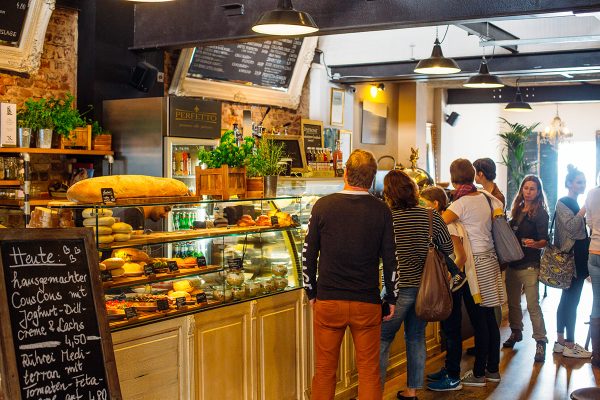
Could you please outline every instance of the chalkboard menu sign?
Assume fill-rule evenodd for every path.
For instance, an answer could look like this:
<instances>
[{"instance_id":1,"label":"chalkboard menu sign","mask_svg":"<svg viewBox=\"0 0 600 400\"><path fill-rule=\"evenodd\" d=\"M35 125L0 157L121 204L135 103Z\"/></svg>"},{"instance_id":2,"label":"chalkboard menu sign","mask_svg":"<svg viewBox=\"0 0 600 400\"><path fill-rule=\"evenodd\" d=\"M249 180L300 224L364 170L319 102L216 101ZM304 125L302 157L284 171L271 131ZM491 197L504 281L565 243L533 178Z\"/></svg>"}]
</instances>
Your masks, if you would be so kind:
<instances>
[{"instance_id":1,"label":"chalkboard menu sign","mask_svg":"<svg viewBox=\"0 0 600 400\"><path fill-rule=\"evenodd\" d=\"M292 170L297 171L302 171L306 169L306 162L303 144L302 143L302 138L298 136L286 135L285 136L279 135L267 135L264 137L272 140L277 143L283 145L283 151L286 158L292 158Z\"/></svg>"},{"instance_id":2,"label":"chalkboard menu sign","mask_svg":"<svg viewBox=\"0 0 600 400\"><path fill-rule=\"evenodd\" d=\"M287 89L302 45L302 38L291 38L254 42L249 42L196 47L188 72L189 77L242 83L275 88Z\"/></svg>"},{"instance_id":3,"label":"chalkboard menu sign","mask_svg":"<svg viewBox=\"0 0 600 400\"><path fill-rule=\"evenodd\" d=\"M0 42L4 42L14 46L18 46L21 35L26 18L29 0L23 0L18 1L12 0L3 0L0 4Z\"/></svg>"},{"instance_id":4,"label":"chalkboard menu sign","mask_svg":"<svg viewBox=\"0 0 600 400\"><path fill-rule=\"evenodd\" d=\"M0 231L0 328L3 355L2 378L3 391L6 399L39 399L43 398L100 400L121 399L111 340L103 304L97 253L94 247L91 230L81 229L13 229Z\"/></svg>"},{"instance_id":5,"label":"chalkboard menu sign","mask_svg":"<svg viewBox=\"0 0 600 400\"><path fill-rule=\"evenodd\" d=\"M323 147L323 125L322 121L302 119L301 122L301 130L303 141L305 154L309 153L308 152L308 148L316 147L319 148Z\"/></svg>"}]
</instances>

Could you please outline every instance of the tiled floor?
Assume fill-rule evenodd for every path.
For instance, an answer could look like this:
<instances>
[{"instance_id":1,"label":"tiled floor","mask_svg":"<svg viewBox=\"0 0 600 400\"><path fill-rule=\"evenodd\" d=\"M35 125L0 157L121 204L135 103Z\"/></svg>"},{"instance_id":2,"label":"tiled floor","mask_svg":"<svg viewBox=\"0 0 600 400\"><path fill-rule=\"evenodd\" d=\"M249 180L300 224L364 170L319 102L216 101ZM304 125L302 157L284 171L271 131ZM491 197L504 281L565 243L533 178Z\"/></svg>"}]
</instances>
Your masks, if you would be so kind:
<instances>
[{"instance_id":1,"label":"tiled floor","mask_svg":"<svg viewBox=\"0 0 600 400\"><path fill-rule=\"evenodd\" d=\"M592 368L589 361L564 358L560 355L552 355L552 347L556 337L556 312L562 291L549 288L547 297L541 301L549 340L546 362L542 364L534 363L535 343L531 336L531 327L524 297L522 302L525 323L524 340L516 345L514 349L501 349L500 371L502 375L502 381L497 384L490 384L485 388L464 388L460 391L446 392L419 391L417 395L420 400L436 400L457 399L468 400L483 399L506 400L558 400L569 399L569 393L578 388L593 386L600 386L600 369ZM591 285L586 281L578 310L576 341L583 346L588 332L588 326L583 323L588 321L592 303ZM405 387L406 377L404 374L387 382L383 400L395 399L397 391ZM436 372L443 364L443 357L427 361L426 373ZM471 368L475 357L464 354L462 362L462 373ZM511 334L506 321L501 328L501 343ZM540 294L544 293L541 287Z\"/></svg>"}]
</instances>

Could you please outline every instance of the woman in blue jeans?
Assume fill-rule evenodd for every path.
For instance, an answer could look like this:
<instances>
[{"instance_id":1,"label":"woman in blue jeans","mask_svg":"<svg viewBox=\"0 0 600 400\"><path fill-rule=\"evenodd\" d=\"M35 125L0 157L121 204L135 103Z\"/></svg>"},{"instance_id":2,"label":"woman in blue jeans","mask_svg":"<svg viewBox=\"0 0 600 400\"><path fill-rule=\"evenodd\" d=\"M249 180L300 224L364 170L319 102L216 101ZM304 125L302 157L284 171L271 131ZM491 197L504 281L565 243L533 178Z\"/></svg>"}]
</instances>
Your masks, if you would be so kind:
<instances>
[{"instance_id":1,"label":"woman in blue jeans","mask_svg":"<svg viewBox=\"0 0 600 400\"><path fill-rule=\"evenodd\" d=\"M415 312L415 303L428 250L429 242L429 210L418 205L418 189L414 181L405 172L394 170L388 173L384 179L384 198L392 211L393 224L396 249L397 270L399 277L399 293L393 318L382 324L380 350L380 367L382 386L385 382L385 378L389 359L389 349L403 322L406 344L408 381L406 390L397 392L397 398L401 400L407 399L416 400L416 390L423 387L426 352L424 335L426 323L417 318ZM453 253L453 245L447 227L438 213L433 210L433 244L447 256Z\"/></svg>"},{"instance_id":2,"label":"woman in blue jeans","mask_svg":"<svg viewBox=\"0 0 600 400\"><path fill-rule=\"evenodd\" d=\"M585 206L586 221L590 229L591 240L589 250L588 269L592 281L593 301L592 312L590 322L591 337L592 343L592 365L597 368L600 368L600 187L596 187L589 192L586 199Z\"/></svg>"}]
</instances>

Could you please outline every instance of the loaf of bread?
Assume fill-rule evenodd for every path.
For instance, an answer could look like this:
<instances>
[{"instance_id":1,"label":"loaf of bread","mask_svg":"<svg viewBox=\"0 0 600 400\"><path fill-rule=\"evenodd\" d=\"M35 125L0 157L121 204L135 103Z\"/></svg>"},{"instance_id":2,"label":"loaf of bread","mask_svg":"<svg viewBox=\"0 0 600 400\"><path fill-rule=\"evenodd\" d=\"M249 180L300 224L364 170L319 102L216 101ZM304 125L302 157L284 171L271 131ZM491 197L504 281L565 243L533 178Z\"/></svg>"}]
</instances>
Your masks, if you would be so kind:
<instances>
[{"instance_id":1,"label":"loaf of bread","mask_svg":"<svg viewBox=\"0 0 600 400\"><path fill-rule=\"evenodd\" d=\"M67 194L67 198L72 201L82 203L97 203L102 202L101 188L112 188L116 199L134 198L141 197L161 197L184 196L188 194L188 188L183 182L169 178L164 178L140 175L115 175L113 176L106 176L87 179L77 182L68 189Z\"/></svg>"}]
</instances>

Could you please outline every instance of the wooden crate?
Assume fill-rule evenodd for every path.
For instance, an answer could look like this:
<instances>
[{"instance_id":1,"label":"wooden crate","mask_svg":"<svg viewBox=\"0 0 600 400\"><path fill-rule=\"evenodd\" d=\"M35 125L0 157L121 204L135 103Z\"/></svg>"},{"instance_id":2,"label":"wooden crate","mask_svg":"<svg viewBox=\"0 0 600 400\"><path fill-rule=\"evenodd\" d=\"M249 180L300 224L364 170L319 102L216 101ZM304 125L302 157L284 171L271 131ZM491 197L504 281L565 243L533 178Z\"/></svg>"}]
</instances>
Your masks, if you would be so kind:
<instances>
[{"instance_id":1,"label":"wooden crate","mask_svg":"<svg viewBox=\"0 0 600 400\"><path fill-rule=\"evenodd\" d=\"M255 177L253 178L247 178L247 184L246 198L264 198L264 182L263 177Z\"/></svg>"},{"instance_id":2,"label":"wooden crate","mask_svg":"<svg viewBox=\"0 0 600 400\"><path fill-rule=\"evenodd\" d=\"M60 147L61 149L72 148L82 148L88 150L92 150L91 129L91 125L87 125L86 127L80 127L73 130L68 138L61 137Z\"/></svg>"},{"instance_id":3,"label":"wooden crate","mask_svg":"<svg viewBox=\"0 0 600 400\"><path fill-rule=\"evenodd\" d=\"M93 149L96 150L110 151L112 146L112 135L102 134L101 135L97 135L93 140Z\"/></svg>"},{"instance_id":4,"label":"wooden crate","mask_svg":"<svg viewBox=\"0 0 600 400\"><path fill-rule=\"evenodd\" d=\"M224 200L228 200L231 196L245 197L246 193L246 168L231 168L227 165L223 165L219 168L207 169L202 169L196 166L196 195L208 195L218 197Z\"/></svg>"}]
</instances>

